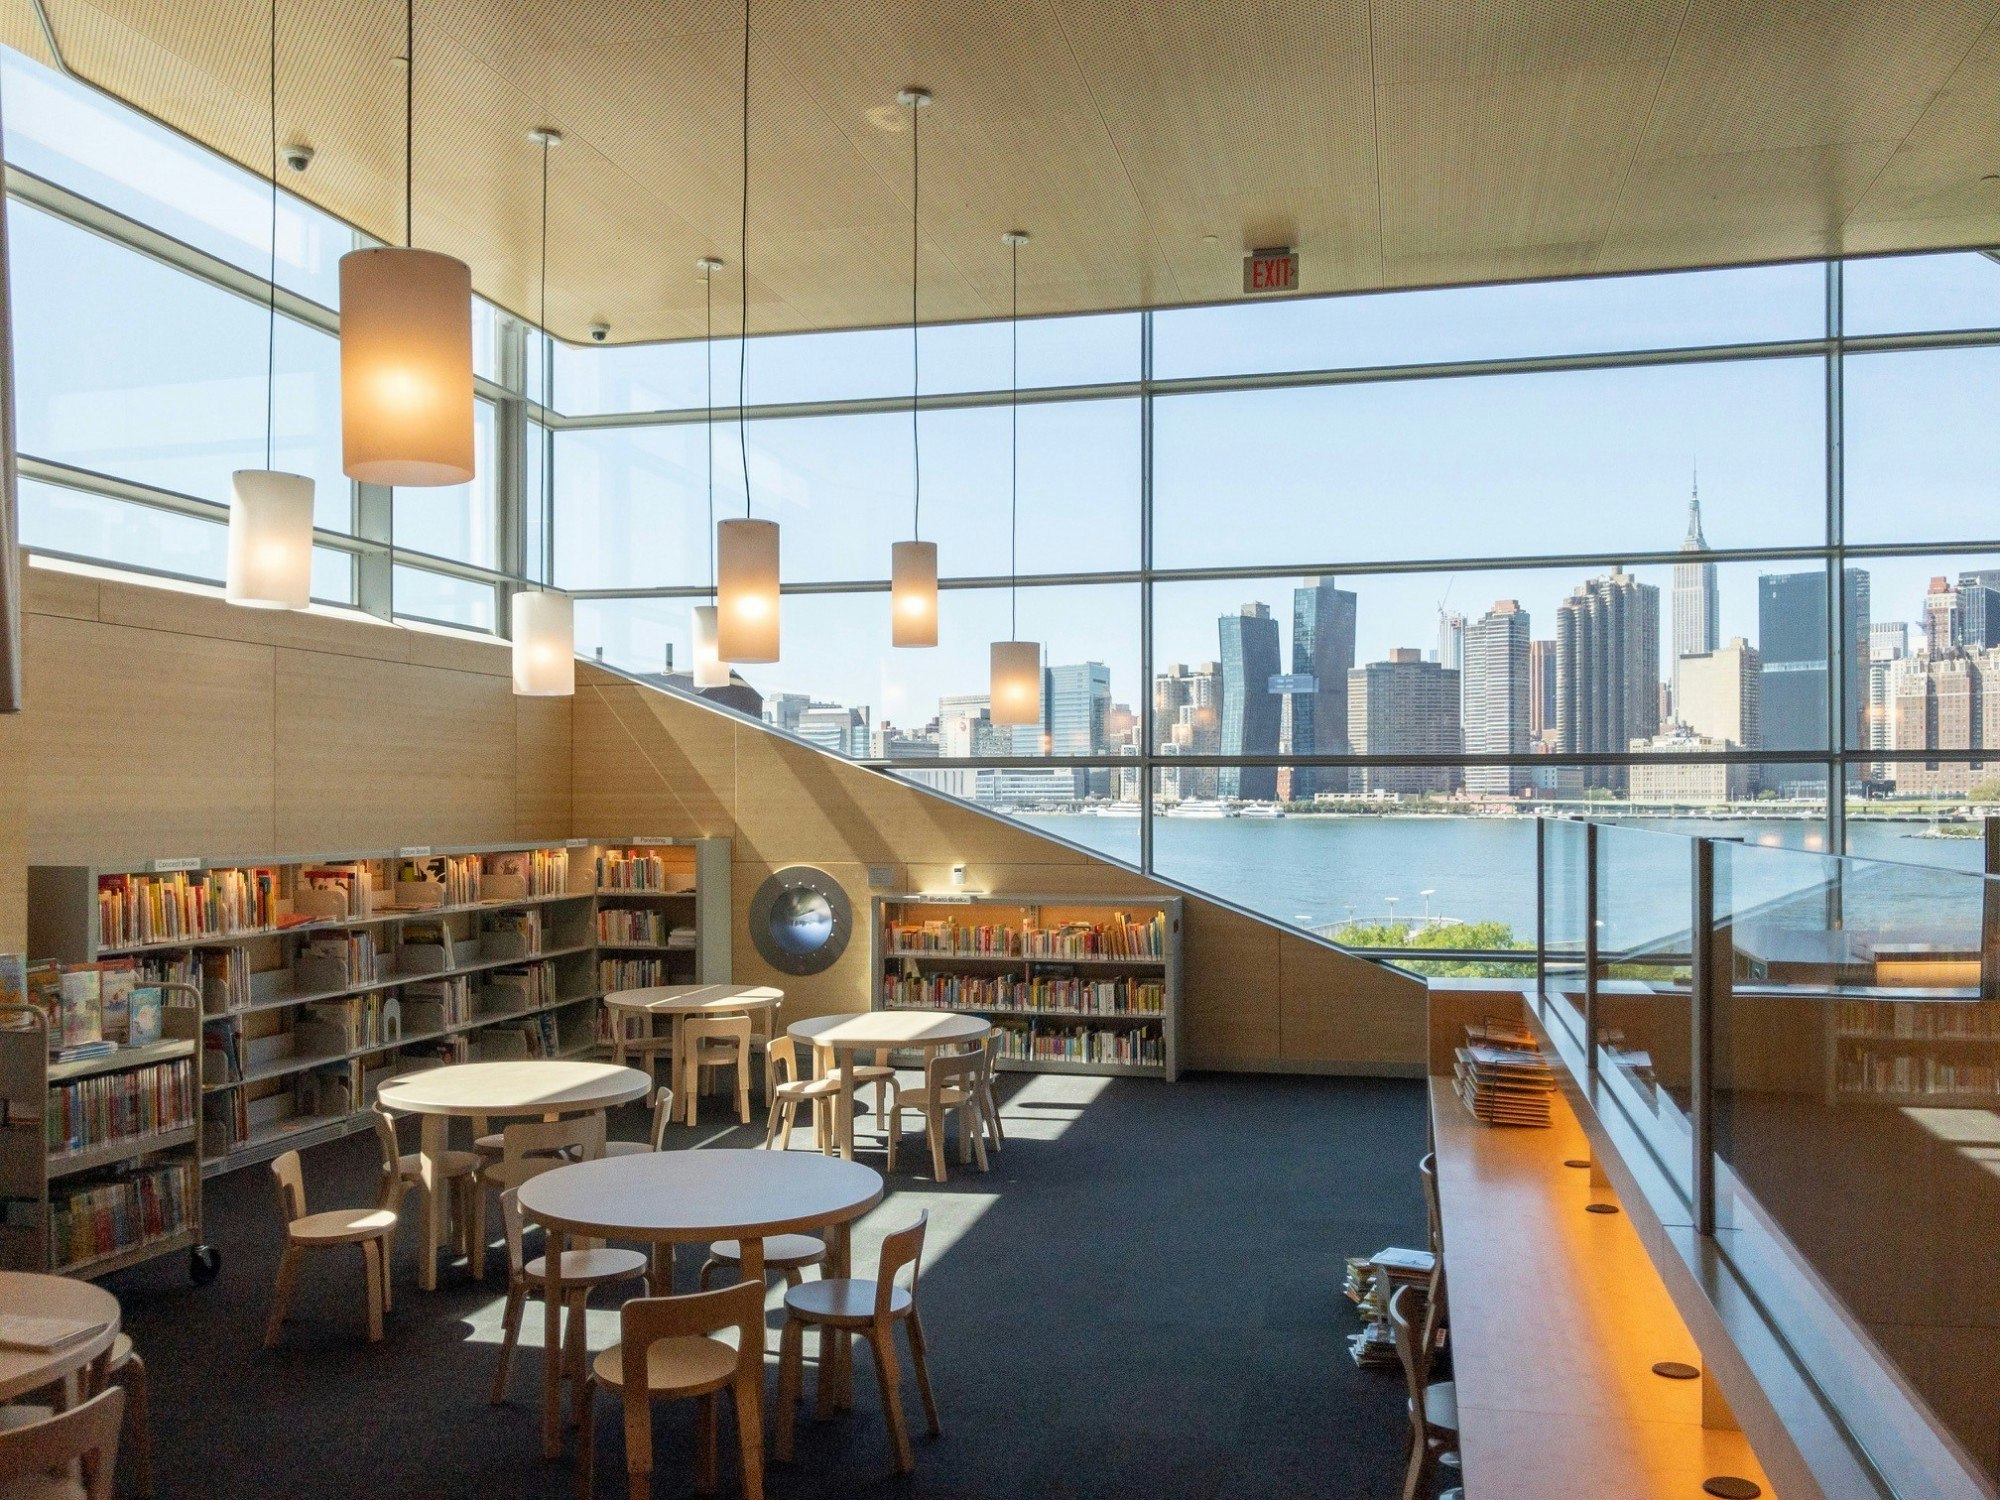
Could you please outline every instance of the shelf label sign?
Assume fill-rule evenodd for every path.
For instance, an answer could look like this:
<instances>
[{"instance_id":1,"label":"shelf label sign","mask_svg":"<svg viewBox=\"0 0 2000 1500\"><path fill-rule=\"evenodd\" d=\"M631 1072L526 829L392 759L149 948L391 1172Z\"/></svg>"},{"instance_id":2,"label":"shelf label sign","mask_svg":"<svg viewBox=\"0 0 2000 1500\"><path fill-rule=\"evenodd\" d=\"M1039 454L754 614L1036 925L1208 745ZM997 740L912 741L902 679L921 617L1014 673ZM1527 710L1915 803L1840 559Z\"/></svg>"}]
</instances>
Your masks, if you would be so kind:
<instances>
[{"instance_id":1,"label":"shelf label sign","mask_svg":"<svg viewBox=\"0 0 2000 1500\"><path fill-rule=\"evenodd\" d=\"M569 848L576 848L587 847L590 841L585 838L570 838L565 841L565 846Z\"/></svg>"},{"instance_id":2,"label":"shelf label sign","mask_svg":"<svg viewBox=\"0 0 2000 1500\"><path fill-rule=\"evenodd\" d=\"M167 873L199 870L202 866L202 860L198 857L190 858L170 858L156 859L151 862L151 870L156 873Z\"/></svg>"},{"instance_id":3,"label":"shelf label sign","mask_svg":"<svg viewBox=\"0 0 2000 1500\"><path fill-rule=\"evenodd\" d=\"M639 836L630 841L636 846L647 846L666 845L671 843L670 839L657 836Z\"/></svg>"},{"instance_id":4,"label":"shelf label sign","mask_svg":"<svg viewBox=\"0 0 2000 1500\"><path fill-rule=\"evenodd\" d=\"M398 851L398 858L411 859L430 857L432 851L431 846L403 846Z\"/></svg>"},{"instance_id":5,"label":"shelf label sign","mask_svg":"<svg viewBox=\"0 0 2000 1500\"><path fill-rule=\"evenodd\" d=\"M1245 256L1243 264L1243 293L1250 294L1297 291L1300 285L1298 255L1289 246L1254 250Z\"/></svg>"}]
</instances>

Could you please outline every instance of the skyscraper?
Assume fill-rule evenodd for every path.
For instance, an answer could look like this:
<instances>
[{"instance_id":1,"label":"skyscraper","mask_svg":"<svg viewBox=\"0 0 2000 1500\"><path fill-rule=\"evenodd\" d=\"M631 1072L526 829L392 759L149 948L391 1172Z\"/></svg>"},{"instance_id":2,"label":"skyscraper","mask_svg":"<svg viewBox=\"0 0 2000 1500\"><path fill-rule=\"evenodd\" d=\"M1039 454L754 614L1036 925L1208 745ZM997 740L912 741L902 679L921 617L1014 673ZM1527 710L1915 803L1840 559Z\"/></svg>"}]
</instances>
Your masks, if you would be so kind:
<instances>
[{"instance_id":1,"label":"skyscraper","mask_svg":"<svg viewBox=\"0 0 2000 1500\"><path fill-rule=\"evenodd\" d=\"M1459 672L1423 660L1418 648L1393 648L1388 660L1354 668L1348 675L1348 720L1354 753L1364 755L1456 755L1462 753ZM1452 766L1374 766L1357 772L1362 790L1408 794L1451 792L1458 777Z\"/></svg>"},{"instance_id":2,"label":"skyscraper","mask_svg":"<svg viewBox=\"0 0 2000 1500\"><path fill-rule=\"evenodd\" d=\"M1108 667L1098 662L1049 667L1048 671L1050 752L1056 755L1092 755L1109 753L1109 716L1111 699ZM1104 767L1076 771L1078 794L1109 795L1111 772Z\"/></svg>"},{"instance_id":3,"label":"skyscraper","mask_svg":"<svg viewBox=\"0 0 2000 1500\"><path fill-rule=\"evenodd\" d=\"M1465 632L1464 665L1461 687L1463 748L1466 754L1521 754L1529 750L1531 685L1529 616L1516 600L1502 600ZM1528 788L1531 772L1525 765L1506 766L1467 766L1464 777L1466 791L1508 796Z\"/></svg>"},{"instance_id":4,"label":"skyscraper","mask_svg":"<svg viewBox=\"0 0 2000 1500\"><path fill-rule=\"evenodd\" d=\"M1155 750L1162 755L1214 755L1220 748L1221 670L1218 662L1203 662L1192 668L1176 663L1154 677L1154 720ZM1213 799L1217 794L1218 771L1211 767L1177 769L1174 775L1176 797Z\"/></svg>"},{"instance_id":5,"label":"skyscraper","mask_svg":"<svg viewBox=\"0 0 2000 1500\"><path fill-rule=\"evenodd\" d=\"M1909 625L1905 622L1879 622L1871 624L1868 638L1869 650L1863 729L1864 742L1869 749L1886 749L1892 747L1894 730L1891 689L1895 663L1909 656ZM1869 779L1879 781L1895 781L1894 768L1889 762L1873 762L1869 768Z\"/></svg>"},{"instance_id":6,"label":"skyscraper","mask_svg":"<svg viewBox=\"0 0 2000 1500\"><path fill-rule=\"evenodd\" d=\"M1715 651L1719 643L1719 600L1716 565L1711 561L1694 561L1691 556L1711 551L1702 532L1697 480L1691 493L1687 534L1679 550L1691 558L1674 566L1672 612L1672 648L1674 660Z\"/></svg>"},{"instance_id":7,"label":"skyscraper","mask_svg":"<svg viewBox=\"0 0 2000 1500\"><path fill-rule=\"evenodd\" d=\"M1529 649L1529 726L1531 742L1539 745L1556 731L1557 712L1556 708L1557 666L1556 642L1552 640L1532 640Z\"/></svg>"},{"instance_id":8,"label":"skyscraper","mask_svg":"<svg viewBox=\"0 0 2000 1500\"><path fill-rule=\"evenodd\" d=\"M1829 726L1827 574L1823 570L1759 577L1760 725L1765 749L1825 748ZM1867 694L1870 592L1868 572L1850 567L1844 579L1845 648L1842 684L1844 737L1847 744L1862 746ZM1824 767L1800 763L1764 766L1760 775L1764 788L1807 795L1825 793Z\"/></svg>"},{"instance_id":9,"label":"skyscraper","mask_svg":"<svg viewBox=\"0 0 2000 1500\"><path fill-rule=\"evenodd\" d=\"M1975 651L2000 646L2000 569L1961 572L1957 586L1961 605L1965 649Z\"/></svg>"},{"instance_id":10,"label":"skyscraper","mask_svg":"<svg viewBox=\"0 0 2000 1500\"><path fill-rule=\"evenodd\" d=\"M1923 604L1924 627L1927 654L1935 660L1965 649L1966 639L1959 595L1946 578L1937 575L1931 579Z\"/></svg>"},{"instance_id":11,"label":"skyscraper","mask_svg":"<svg viewBox=\"0 0 2000 1500\"><path fill-rule=\"evenodd\" d=\"M1294 678L1310 676L1315 684L1310 693L1293 693L1288 699L1291 715L1291 748L1296 753L1348 754L1347 675L1354 665L1358 604L1356 593L1336 588L1329 576L1294 590L1290 670ZM1294 769L1290 791L1292 798L1305 800L1320 790L1346 791L1349 780L1345 771L1305 767Z\"/></svg>"},{"instance_id":12,"label":"skyscraper","mask_svg":"<svg viewBox=\"0 0 2000 1500\"><path fill-rule=\"evenodd\" d=\"M1634 741L1653 740L1659 725L1659 591L1615 567L1610 575L1582 583L1557 607L1557 719L1558 749L1567 754L1627 752ZM1592 767L1585 770L1586 785L1622 789L1627 782L1621 767Z\"/></svg>"},{"instance_id":13,"label":"skyscraper","mask_svg":"<svg viewBox=\"0 0 2000 1500\"><path fill-rule=\"evenodd\" d=\"M1237 613L1219 617L1222 694L1219 753L1223 755L1276 755L1279 745L1282 700L1269 691L1269 679L1281 673L1278 624L1264 603L1245 603ZM1218 777L1218 795L1224 798L1275 800L1277 782L1275 767L1225 767Z\"/></svg>"},{"instance_id":14,"label":"skyscraper","mask_svg":"<svg viewBox=\"0 0 2000 1500\"><path fill-rule=\"evenodd\" d=\"M1447 611L1440 606L1438 613L1438 642L1436 650L1436 663L1449 670L1462 672L1464 663L1464 640L1467 622L1464 614L1454 611Z\"/></svg>"},{"instance_id":15,"label":"skyscraper","mask_svg":"<svg viewBox=\"0 0 2000 1500\"><path fill-rule=\"evenodd\" d=\"M1702 740L1737 749L1758 749L1761 743L1760 721L1762 676L1759 652L1741 637L1734 637L1725 645L1705 654L1683 657L1677 665L1680 673L1676 704L1678 722ZM1746 767L1733 784L1747 792L1756 786L1758 767Z\"/></svg>"}]
</instances>

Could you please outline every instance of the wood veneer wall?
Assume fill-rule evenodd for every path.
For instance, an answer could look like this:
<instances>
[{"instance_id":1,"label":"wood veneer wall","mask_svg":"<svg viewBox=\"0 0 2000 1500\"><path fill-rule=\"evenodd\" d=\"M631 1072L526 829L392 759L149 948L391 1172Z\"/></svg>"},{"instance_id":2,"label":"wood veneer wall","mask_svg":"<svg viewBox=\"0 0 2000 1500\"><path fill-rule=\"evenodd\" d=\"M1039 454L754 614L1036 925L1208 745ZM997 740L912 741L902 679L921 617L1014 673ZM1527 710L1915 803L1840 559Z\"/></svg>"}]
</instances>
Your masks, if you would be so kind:
<instances>
[{"instance_id":1,"label":"wood veneer wall","mask_svg":"<svg viewBox=\"0 0 2000 1500\"><path fill-rule=\"evenodd\" d=\"M570 700L514 698L506 647L318 614L269 613L229 607L214 596L33 567L24 570L27 711L0 721L0 951L25 946L25 864L139 859L157 856L333 852L348 848L563 837L570 832Z\"/></svg>"},{"instance_id":2,"label":"wood veneer wall","mask_svg":"<svg viewBox=\"0 0 2000 1500\"><path fill-rule=\"evenodd\" d=\"M970 887L991 891L1118 895L1159 889L1131 871L909 784L834 759L701 705L582 667L574 707L574 809L577 829L604 835L711 835L732 839L736 978L785 988L789 1017L867 1009L870 987L867 933L860 932L828 974L804 980L766 969L745 933L749 900L767 874L789 864L813 864L841 882L865 927L872 892L946 887L952 864L965 863ZM1184 1057L1191 1067L1421 1073L1425 1051L1425 994L1421 984L1210 902L1190 898L1185 905ZM888 879L871 887L870 867Z\"/></svg>"},{"instance_id":3,"label":"wood veneer wall","mask_svg":"<svg viewBox=\"0 0 2000 1500\"><path fill-rule=\"evenodd\" d=\"M1130 871L907 784L840 762L706 707L584 667L575 700L513 698L505 647L338 617L234 610L213 596L34 567L24 572L28 712L0 719L0 952L25 945L25 865L190 854L264 854L589 835L717 835L732 839L736 978L783 983L793 1016L866 1009L870 993L865 932L827 975L805 980L767 973L744 933L748 901L763 877L786 864L812 863L841 881L864 923L871 891L942 887L962 861L974 886L998 893L1134 894L1154 888ZM1426 1027L1421 985L1207 901L1186 902L1185 1054L1191 1066L1420 1072Z\"/></svg>"}]
</instances>

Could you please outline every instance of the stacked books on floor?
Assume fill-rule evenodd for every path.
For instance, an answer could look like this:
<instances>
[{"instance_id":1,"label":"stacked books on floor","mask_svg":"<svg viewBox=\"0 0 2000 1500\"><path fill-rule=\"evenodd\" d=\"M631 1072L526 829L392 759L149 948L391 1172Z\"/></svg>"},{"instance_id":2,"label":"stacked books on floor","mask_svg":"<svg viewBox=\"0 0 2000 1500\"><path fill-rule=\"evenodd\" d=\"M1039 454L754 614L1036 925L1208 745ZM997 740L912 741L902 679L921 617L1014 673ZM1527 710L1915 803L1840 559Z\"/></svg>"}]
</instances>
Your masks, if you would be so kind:
<instances>
[{"instance_id":1,"label":"stacked books on floor","mask_svg":"<svg viewBox=\"0 0 2000 1500\"><path fill-rule=\"evenodd\" d=\"M1467 1044L1456 1051L1454 1091L1474 1116L1487 1124L1547 1127L1551 1124L1550 1101L1555 1089L1555 1076L1525 1027L1513 1022L1493 1018L1467 1027Z\"/></svg>"},{"instance_id":2,"label":"stacked books on floor","mask_svg":"<svg viewBox=\"0 0 2000 1500\"><path fill-rule=\"evenodd\" d=\"M1392 1328L1388 1320L1388 1304L1397 1289L1406 1284L1427 1285L1434 1269L1434 1256L1428 1251L1389 1246L1368 1258L1351 1257L1346 1260L1345 1295L1358 1307L1364 1323L1362 1329L1348 1338L1351 1357L1360 1368L1396 1367L1399 1362Z\"/></svg>"}]
</instances>

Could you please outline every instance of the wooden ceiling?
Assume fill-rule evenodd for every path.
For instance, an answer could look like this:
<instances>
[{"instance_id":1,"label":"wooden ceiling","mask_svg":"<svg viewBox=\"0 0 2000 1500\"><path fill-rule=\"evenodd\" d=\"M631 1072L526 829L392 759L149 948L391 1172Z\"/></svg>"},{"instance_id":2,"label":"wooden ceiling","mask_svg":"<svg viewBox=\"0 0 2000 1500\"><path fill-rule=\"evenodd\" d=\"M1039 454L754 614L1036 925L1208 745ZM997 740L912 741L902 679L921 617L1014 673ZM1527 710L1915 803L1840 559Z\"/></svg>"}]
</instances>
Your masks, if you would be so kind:
<instances>
[{"instance_id":1,"label":"wooden ceiling","mask_svg":"<svg viewBox=\"0 0 2000 1500\"><path fill-rule=\"evenodd\" d=\"M902 0L758 0L753 17L750 261L753 332L892 324L908 317L910 142L897 88L917 82L937 95L923 119L923 302L927 322L1005 314L1008 227L1034 232L1021 261L1023 311L1076 311L1226 300L1239 294L1243 250L1278 243L1298 248L1306 292L1501 280L2000 241L2000 0ZM526 132L547 123L568 136L552 161L550 322L573 341L602 320L616 342L689 337L703 325L696 257L718 253L717 330L735 329L742 0L417 0L416 242L467 258L480 292L517 312L533 311L539 157ZM383 239L402 238L402 0L280 0L280 131L318 154L288 186ZM43 0L58 42L74 72L254 168L266 160L266 0ZM49 61L30 0L0 0L0 40Z\"/></svg>"}]
</instances>

